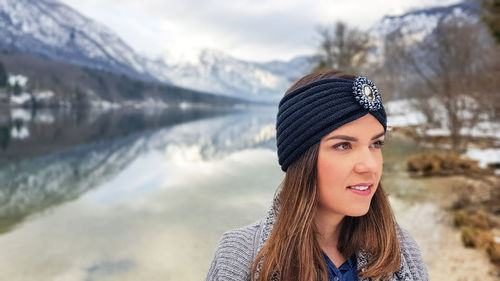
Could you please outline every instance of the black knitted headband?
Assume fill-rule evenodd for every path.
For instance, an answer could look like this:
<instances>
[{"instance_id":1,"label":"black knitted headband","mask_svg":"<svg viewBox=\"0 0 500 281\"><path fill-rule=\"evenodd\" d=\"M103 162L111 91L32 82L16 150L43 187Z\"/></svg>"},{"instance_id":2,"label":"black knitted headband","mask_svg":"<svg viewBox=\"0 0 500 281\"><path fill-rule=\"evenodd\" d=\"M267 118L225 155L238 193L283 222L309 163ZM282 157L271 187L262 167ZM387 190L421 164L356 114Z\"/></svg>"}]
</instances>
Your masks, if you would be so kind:
<instances>
[{"instance_id":1,"label":"black knitted headband","mask_svg":"<svg viewBox=\"0 0 500 281\"><path fill-rule=\"evenodd\" d=\"M324 79L313 82L295 90L283 97L279 104L276 127L277 135L277 143L279 163L283 171L286 171L289 165L296 160L309 148L330 132L369 113L373 115L382 125L386 131L386 114L377 87L369 80L364 77L357 77L354 81L349 79L337 78Z\"/></svg>"}]
</instances>

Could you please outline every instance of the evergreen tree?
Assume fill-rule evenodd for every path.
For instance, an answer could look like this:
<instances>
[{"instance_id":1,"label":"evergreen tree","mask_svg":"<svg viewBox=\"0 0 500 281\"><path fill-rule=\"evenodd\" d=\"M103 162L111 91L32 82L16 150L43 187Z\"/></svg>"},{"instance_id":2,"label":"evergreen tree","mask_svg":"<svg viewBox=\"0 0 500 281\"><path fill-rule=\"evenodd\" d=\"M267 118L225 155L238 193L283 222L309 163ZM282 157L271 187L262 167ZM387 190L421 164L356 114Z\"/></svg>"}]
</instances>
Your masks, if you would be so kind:
<instances>
[{"instance_id":1,"label":"evergreen tree","mask_svg":"<svg viewBox=\"0 0 500 281\"><path fill-rule=\"evenodd\" d=\"M7 73L3 64L0 61L0 88L6 87L7 85L7 79L8 81Z\"/></svg>"},{"instance_id":2,"label":"evergreen tree","mask_svg":"<svg viewBox=\"0 0 500 281\"><path fill-rule=\"evenodd\" d=\"M16 81L13 87L13 94L16 95L20 95L22 91L22 89L18 82L19 81Z\"/></svg>"},{"instance_id":3,"label":"evergreen tree","mask_svg":"<svg viewBox=\"0 0 500 281\"><path fill-rule=\"evenodd\" d=\"M492 35L496 42L500 44L500 0L482 0L482 6L484 10L484 15L482 18L483 22L485 22L489 29Z\"/></svg>"}]
</instances>

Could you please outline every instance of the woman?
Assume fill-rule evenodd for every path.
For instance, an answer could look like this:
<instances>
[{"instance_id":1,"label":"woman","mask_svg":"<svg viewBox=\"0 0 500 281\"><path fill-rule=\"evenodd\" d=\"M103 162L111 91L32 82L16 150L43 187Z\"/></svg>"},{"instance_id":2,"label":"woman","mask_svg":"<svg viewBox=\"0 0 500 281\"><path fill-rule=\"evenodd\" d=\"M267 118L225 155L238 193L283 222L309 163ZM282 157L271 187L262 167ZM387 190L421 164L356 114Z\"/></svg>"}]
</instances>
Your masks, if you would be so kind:
<instances>
[{"instance_id":1,"label":"woman","mask_svg":"<svg viewBox=\"0 0 500 281\"><path fill-rule=\"evenodd\" d=\"M418 247L412 237L396 224L389 203L380 183L383 161L381 148L386 133L386 115L377 88L370 80L334 71L325 71L309 74L294 83L280 102L276 125L279 164L286 174L266 218L251 225L224 233L217 249L206 280L253 280L258 281L283 280L428 280L427 272Z\"/></svg>"}]
</instances>

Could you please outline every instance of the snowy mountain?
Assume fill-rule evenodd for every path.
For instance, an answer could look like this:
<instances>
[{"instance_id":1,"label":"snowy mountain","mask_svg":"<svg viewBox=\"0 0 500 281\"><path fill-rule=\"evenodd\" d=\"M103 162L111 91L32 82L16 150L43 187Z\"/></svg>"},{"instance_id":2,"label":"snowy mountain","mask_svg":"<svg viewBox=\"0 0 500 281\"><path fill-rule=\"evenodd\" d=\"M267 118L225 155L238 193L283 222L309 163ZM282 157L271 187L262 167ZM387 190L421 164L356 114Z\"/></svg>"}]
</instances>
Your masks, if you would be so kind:
<instances>
[{"instance_id":1,"label":"snowy mountain","mask_svg":"<svg viewBox=\"0 0 500 281\"><path fill-rule=\"evenodd\" d=\"M447 6L438 6L421 9L416 9L400 15L384 16L372 29L373 31L384 34L389 33L400 27L404 27L403 32L407 32L407 33L419 31L428 33L432 32L439 22L445 20L449 17L454 16L454 17L471 18L471 16L475 16L479 11L477 5L472 2L464 2Z\"/></svg>"},{"instance_id":2,"label":"snowy mountain","mask_svg":"<svg viewBox=\"0 0 500 281\"><path fill-rule=\"evenodd\" d=\"M68 62L78 65L97 69L101 69L124 74L134 77L152 79L145 67L144 58L138 55L116 35L108 28L82 15L73 9L56 1L44 0L33 1L29 0L0 0L0 47L34 54L56 60Z\"/></svg>"},{"instance_id":3,"label":"snowy mountain","mask_svg":"<svg viewBox=\"0 0 500 281\"><path fill-rule=\"evenodd\" d=\"M393 71L398 70L393 75L374 73L379 76L377 81L384 81L384 79L395 81L402 87L411 87L414 83L421 83L419 75L411 75L417 66L424 72L429 73L433 71L426 62L430 61L432 56L440 56L435 52L431 50L435 47L437 43L436 39L438 28L447 25L454 25L458 23L464 23L475 24L479 19L479 9L475 3L471 2L464 2L445 6L436 6L413 10L397 15L384 16L369 29L368 31L374 40L374 46L369 56L369 61L376 65L381 65L388 66L388 70ZM399 95L398 91L406 91L400 87L399 90L392 88L393 92L393 98L397 98ZM409 60L404 58L413 57L415 64L410 63ZM393 82L389 82L389 88L394 86Z\"/></svg>"},{"instance_id":4,"label":"snowy mountain","mask_svg":"<svg viewBox=\"0 0 500 281\"><path fill-rule=\"evenodd\" d=\"M168 67L168 74L157 73L156 77L164 75L176 84L186 87L193 87L197 89L209 89L215 92L251 99L263 99L278 100L291 83L314 68L314 62L312 56L303 56L297 57L287 62L275 61L264 63L255 63L239 60L217 51L209 50L200 50L195 52L177 53L166 53L163 60ZM408 43L421 40L434 31L438 23L451 17L459 17L468 20L477 20L478 8L472 1L444 6L437 6L414 10L398 15L386 16L381 19L367 31L375 37L376 43L371 55L371 60L380 60L384 37L400 27Z\"/></svg>"},{"instance_id":5,"label":"snowy mountain","mask_svg":"<svg viewBox=\"0 0 500 281\"><path fill-rule=\"evenodd\" d=\"M293 81L311 70L314 64L310 56L301 56L288 61L273 61L265 63L251 62L237 59L219 51L204 49L193 52L187 50L183 53L167 53L162 57L153 61L137 53L108 28L82 15L73 9L54 0L0 0L0 48L12 49L74 64L124 74L134 78L154 80L187 88L256 101L278 101L286 89ZM384 17L368 31L377 36L377 46L381 46L384 36L401 26L409 40L420 40L433 31L439 21L451 15L461 15L465 17L473 17L477 10L476 4L467 2L447 6L415 10L401 15ZM382 48L376 47L372 57L378 58Z\"/></svg>"},{"instance_id":6,"label":"snowy mountain","mask_svg":"<svg viewBox=\"0 0 500 281\"><path fill-rule=\"evenodd\" d=\"M398 30L399 30L406 39L406 42L411 45L414 41L421 41L435 30L439 22L445 21L452 17L474 21L478 20L478 13L480 12L477 4L470 2L465 2L446 6L438 6L421 9L416 9L400 15L385 16L370 28L369 32L377 37L377 46L380 47L383 43L384 37Z\"/></svg>"},{"instance_id":7,"label":"snowy mountain","mask_svg":"<svg viewBox=\"0 0 500 281\"><path fill-rule=\"evenodd\" d=\"M212 92L251 100L268 101L276 101L280 99L286 89L292 82L312 69L312 63L308 56L297 57L288 62L275 61L266 63L259 63L240 60L216 50L203 49L181 54L175 54L167 53L164 57L165 63L168 67L157 72L157 77L165 77L177 85L189 88L194 88L199 90L208 89Z\"/></svg>"},{"instance_id":8,"label":"snowy mountain","mask_svg":"<svg viewBox=\"0 0 500 281\"><path fill-rule=\"evenodd\" d=\"M0 48L19 51L78 65L127 75L134 78L153 80L197 90L253 100L277 100L290 83L290 79L296 78L309 70L309 65L305 57L300 57L288 62L255 63L236 59L218 51L202 50L190 55L196 59L187 61L179 57L175 58L170 57L154 60L149 59L137 53L111 30L74 10L66 5L53 0L0 0Z\"/></svg>"}]
</instances>

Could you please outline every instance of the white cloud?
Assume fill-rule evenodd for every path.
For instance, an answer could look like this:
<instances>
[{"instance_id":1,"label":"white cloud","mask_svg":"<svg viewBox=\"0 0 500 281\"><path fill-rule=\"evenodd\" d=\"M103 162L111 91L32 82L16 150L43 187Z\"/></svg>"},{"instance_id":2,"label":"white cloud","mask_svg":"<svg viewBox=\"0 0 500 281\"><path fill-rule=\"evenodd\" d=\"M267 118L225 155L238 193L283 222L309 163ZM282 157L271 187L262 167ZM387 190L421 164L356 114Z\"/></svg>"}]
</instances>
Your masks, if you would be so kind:
<instances>
[{"instance_id":1,"label":"white cloud","mask_svg":"<svg viewBox=\"0 0 500 281\"><path fill-rule=\"evenodd\" d=\"M211 48L221 50L239 58L255 60L289 59L296 55L314 52L316 44L316 26L333 23L337 20L342 20L362 28L367 28L384 15L389 14L400 13L410 8L423 7L429 5L435 5L435 1L425 0L382 0L378 1L364 0L359 1L347 0L320 0L313 2L305 0L276 0L272 1L252 0L227 1L217 0L145 0L141 1L125 0L89 0L85 1L71 0L61 0L84 14L108 26L113 30L138 52L151 56L158 56L169 48ZM443 0L438 5L444 5L459 1L455 0Z\"/></svg>"}]
</instances>

